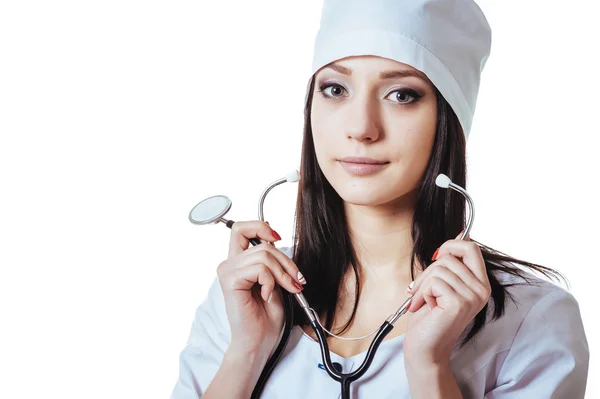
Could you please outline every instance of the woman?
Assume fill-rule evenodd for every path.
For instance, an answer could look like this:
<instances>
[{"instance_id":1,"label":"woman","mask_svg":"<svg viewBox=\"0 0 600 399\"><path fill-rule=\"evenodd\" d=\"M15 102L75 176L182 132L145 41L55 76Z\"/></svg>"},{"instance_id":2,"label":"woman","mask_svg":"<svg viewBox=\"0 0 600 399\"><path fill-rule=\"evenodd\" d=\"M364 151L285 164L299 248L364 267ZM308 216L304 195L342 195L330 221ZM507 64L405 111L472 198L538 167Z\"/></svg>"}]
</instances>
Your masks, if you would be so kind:
<instances>
[{"instance_id":1,"label":"woman","mask_svg":"<svg viewBox=\"0 0 600 399\"><path fill-rule=\"evenodd\" d=\"M491 30L479 8L471 0L387 0L367 1L325 0L307 97L294 248L279 249L267 243L249 248L250 237L275 242L281 238L268 224L255 221L235 223L232 230L229 255L218 267L218 276L205 302L198 308L187 346L181 353L180 376L171 398L248 398L280 336L283 320L281 288L293 294L302 291L326 328L345 338L365 336L377 328L411 294L409 313L399 320L380 348L368 372L351 386L353 398L583 398L585 390L589 354L577 303L569 293L521 269L557 276L549 268L508 257L471 239L459 240L466 210L461 196L435 186L435 177L442 172L464 188L466 180L465 149L477 96L480 74L489 54ZM297 309L294 327L284 354L266 384L262 398L337 398L341 388L322 368L319 347L303 313ZM333 338L328 340L333 359L345 373L355 369L363 359L371 339L352 341Z\"/></svg>"}]
</instances>

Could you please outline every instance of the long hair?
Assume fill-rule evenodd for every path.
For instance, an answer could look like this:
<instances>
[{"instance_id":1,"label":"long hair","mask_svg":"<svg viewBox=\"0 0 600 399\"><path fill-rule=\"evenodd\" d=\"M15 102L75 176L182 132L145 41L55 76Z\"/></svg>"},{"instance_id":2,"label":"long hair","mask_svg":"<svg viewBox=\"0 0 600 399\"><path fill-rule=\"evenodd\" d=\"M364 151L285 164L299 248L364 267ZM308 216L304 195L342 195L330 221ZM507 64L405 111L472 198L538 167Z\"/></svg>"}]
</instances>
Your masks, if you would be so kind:
<instances>
[{"instance_id":1,"label":"long hair","mask_svg":"<svg viewBox=\"0 0 600 399\"><path fill-rule=\"evenodd\" d=\"M350 267L357 276L353 312L337 334L347 331L354 320L360 297L359 263L350 236L344 210L343 201L327 180L318 165L311 127L311 110L314 88L314 75L310 82L306 99L301 164L301 172L296 207L295 236L293 259L309 283L304 288L303 293L317 314L324 319L324 325L328 330L332 330L341 284L346 273ZM413 218L411 232L414 245L411 256L411 274L414 280L415 273L421 265L430 266L433 252L447 240L455 237L464 229L465 213L464 197L452 190L441 190L434 184L438 173L444 173L456 184L465 187L466 179L466 142L461 125L451 107L436 88L437 106L437 123L434 145L418 196ZM562 277L560 273L550 268L516 259L482 244L471 238L481 249L491 287L491 297L493 301L491 320L499 318L503 315L507 298L512 298L506 289L510 284L502 284L494 272L502 271L528 280L524 268L555 279ZM481 330L487 321L488 302L473 320L461 343L465 344ZM304 325L308 322L304 313L296 307L294 324Z\"/></svg>"}]
</instances>

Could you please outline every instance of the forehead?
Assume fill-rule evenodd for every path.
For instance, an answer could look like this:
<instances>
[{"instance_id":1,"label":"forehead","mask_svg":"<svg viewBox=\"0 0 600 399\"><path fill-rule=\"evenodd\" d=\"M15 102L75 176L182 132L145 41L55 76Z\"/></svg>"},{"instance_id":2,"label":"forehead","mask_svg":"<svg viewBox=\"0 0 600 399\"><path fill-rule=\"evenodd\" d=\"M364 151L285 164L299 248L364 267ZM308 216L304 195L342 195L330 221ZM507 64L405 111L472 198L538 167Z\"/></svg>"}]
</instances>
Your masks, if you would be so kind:
<instances>
[{"instance_id":1,"label":"forehead","mask_svg":"<svg viewBox=\"0 0 600 399\"><path fill-rule=\"evenodd\" d=\"M410 65L390 59L377 56L367 55L351 56L336 60L326 65L319 70L316 75L323 73L334 71L346 75L379 75L380 79L399 77L414 76L426 81L430 82L426 75L422 72Z\"/></svg>"}]
</instances>

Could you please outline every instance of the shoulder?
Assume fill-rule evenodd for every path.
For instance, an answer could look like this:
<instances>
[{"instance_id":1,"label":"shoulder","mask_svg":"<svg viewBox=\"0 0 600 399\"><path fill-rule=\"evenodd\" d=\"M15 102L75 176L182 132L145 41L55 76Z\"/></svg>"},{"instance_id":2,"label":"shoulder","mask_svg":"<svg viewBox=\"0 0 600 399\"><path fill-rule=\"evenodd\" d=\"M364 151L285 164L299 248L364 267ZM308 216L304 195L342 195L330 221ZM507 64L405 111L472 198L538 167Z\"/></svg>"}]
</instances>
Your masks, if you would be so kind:
<instances>
[{"instance_id":1,"label":"shoulder","mask_svg":"<svg viewBox=\"0 0 600 399\"><path fill-rule=\"evenodd\" d=\"M580 312L578 303L574 296L562 287L540 278L528 272L524 272L524 278L514 276L504 272L496 272L496 276L505 289L504 311L501 317L494 319L493 312L496 305L492 298L488 304L487 323L479 335L483 336L480 340L487 341L486 336L495 342L495 350L499 352L509 350L518 334L521 340L535 340L540 328L546 328L546 333L561 332L578 330L579 335L583 334ZM529 331L529 326L536 327Z\"/></svg>"},{"instance_id":2,"label":"shoulder","mask_svg":"<svg viewBox=\"0 0 600 399\"><path fill-rule=\"evenodd\" d=\"M515 347L535 346L550 353L561 348L581 353L588 353L588 348L579 306L575 297L565 289L550 282L541 279L530 274L527 274L528 281L505 275L503 282L508 296L505 302L505 315L496 321L500 328L505 325L513 332L510 348L513 352Z\"/></svg>"},{"instance_id":3,"label":"shoulder","mask_svg":"<svg viewBox=\"0 0 600 399\"><path fill-rule=\"evenodd\" d=\"M224 298L220 283L216 276L209 288L208 292L201 304L196 309L192 329L189 340L189 344L200 344L197 342L192 342L196 339L204 339L208 337L216 344L223 349L226 349L231 339L231 333L227 317Z\"/></svg>"},{"instance_id":4,"label":"shoulder","mask_svg":"<svg viewBox=\"0 0 600 399\"><path fill-rule=\"evenodd\" d=\"M528 272L524 272L524 278L517 277L503 272L496 274L500 283L504 286L506 293L503 316L497 320L491 321L490 326L496 325L500 328L519 331L525 321L540 323L540 327L544 325L555 325L560 328L567 320L577 321L581 320L578 302L571 293L556 284L540 278ZM495 304L491 300L489 317ZM574 328L581 322L570 326Z\"/></svg>"},{"instance_id":5,"label":"shoulder","mask_svg":"<svg viewBox=\"0 0 600 399\"><path fill-rule=\"evenodd\" d=\"M558 393L582 383L585 388L589 359L589 351L578 304L573 295L561 287L525 272L526 279L513 276L502 272L495 275L506 291L503 315L496 319L492 318L495 303L490 299L486 326L468 343L455 351L454 366L460 371L462 381L472 389L482 383L481 389L490 389L494 385L504 385L496 392L512 390L523 393L523 386L538 387L538 382L549 379L554 382L546 388L554 388Z\"/></svg>"},{"instance_id":6,"label":"shoulder","mask_svg":"<svg viewBox=\"0 0 600 399\"><path fill-rule=\"evenodd\" d=\"M523 271L523 277L516 276L502 271L493 272L502 285L513 295L533 305L547 295L566 295L575 300L570 293L558 285L545 279L539 277L528 271Z\"/></svg>"}]
</instances>

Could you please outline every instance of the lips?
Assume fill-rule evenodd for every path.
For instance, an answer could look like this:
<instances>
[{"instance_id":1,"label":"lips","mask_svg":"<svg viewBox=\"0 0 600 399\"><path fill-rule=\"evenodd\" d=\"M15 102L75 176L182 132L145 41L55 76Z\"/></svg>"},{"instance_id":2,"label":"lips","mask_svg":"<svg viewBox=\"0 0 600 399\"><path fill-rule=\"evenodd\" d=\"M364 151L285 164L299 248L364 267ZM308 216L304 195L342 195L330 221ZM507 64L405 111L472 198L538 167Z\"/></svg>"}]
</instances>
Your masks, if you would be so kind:
<instances>
[{"instance_id":1,"label":"lips","mask_svg":"<svg viewBox=\"0 0 600 399\"><path fill-rule=\"evenodd\" d=\"M350 174L356 176L364 176L373 174L385 168L390 162L375 159L371 158L361 157L347 157L339 160L339 161L344 170Z\"/></svg>"},{"instance_id":2,"label":"lips","mask_svg":"<svg viewBox=\"0 0 600 399\"><path fill-rule=\"evenodd\" d=\"M377 160L372 158L362 157L348 157L338 160L341 162L359 164L380 165L386 164L389 162Z\"/></svg>"}]
</instances>

